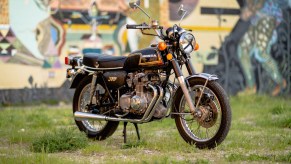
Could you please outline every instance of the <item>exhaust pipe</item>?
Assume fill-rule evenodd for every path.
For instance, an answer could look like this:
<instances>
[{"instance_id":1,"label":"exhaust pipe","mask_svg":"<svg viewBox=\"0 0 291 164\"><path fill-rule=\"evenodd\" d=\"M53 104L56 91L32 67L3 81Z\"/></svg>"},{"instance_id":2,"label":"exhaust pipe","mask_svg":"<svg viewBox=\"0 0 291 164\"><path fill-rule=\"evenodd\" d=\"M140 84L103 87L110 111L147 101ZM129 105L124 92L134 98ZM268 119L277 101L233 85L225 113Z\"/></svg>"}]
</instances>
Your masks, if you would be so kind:
<instances>
[{"instance_id":1,"label":"exhaust pipe","mask_svg":"<svg viewBox=\"0 0 291 164\"><path fill-rule=\"evenodd\" d=\"M142 123L150 121L155 112L155 108L156 108L158 104L161 100L163 96L163 90L162 88L158 86L160 93L158 98L157 91L157 89L151 85L149 85L153 90L154 91L154 95L152 100L142 119L133 119L119 118L107 116L102 115L76 111L74 114L74 116L75 120L79 121L88 120L113 121L120 121L136 123Z\"/></svg>"},{"instance_id":2,"label":"exhaust pipe","mask_svg":"<svg viewBox=\"0 0 291 164\"><path fill-rule=\"evenodd\" d=\"M88 120L106 120L106 116L94 114L85 112L80 112L76 111L74 114L75 120L79 121Z\"/></svg>"}]
</instances>

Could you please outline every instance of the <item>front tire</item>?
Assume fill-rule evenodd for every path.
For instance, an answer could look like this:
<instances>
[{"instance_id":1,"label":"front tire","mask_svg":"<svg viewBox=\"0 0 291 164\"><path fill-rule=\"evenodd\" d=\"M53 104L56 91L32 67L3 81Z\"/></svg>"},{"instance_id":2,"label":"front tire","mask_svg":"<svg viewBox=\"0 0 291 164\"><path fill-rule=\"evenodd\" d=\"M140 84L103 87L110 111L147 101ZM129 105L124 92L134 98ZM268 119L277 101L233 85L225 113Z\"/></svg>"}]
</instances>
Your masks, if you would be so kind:
<instances>
[{"instance_id":1,"label":"front tire","mask_svg":"<svg viewBox=\"0 0 291 164\"><path fill-rule=\"evenodd\" d=\"M175 122L178 130L180 134L185 141L190 144L195 144L199 149L208 148L213 148L220 144L224 140L228 133L231 123L231 109L229 104L229 100L223 88L215 81L209 81L203 90L206 80L201 78L192 78L188 80L190 86L192 90L192 99L196 108L201 93L203 95L198 106L203 116L195 118L191 113L188 105L184 97L182 90L178 89L175 97L177 98L174 105L175 112L183 113L179 115L175 115Z\"/></svg>"},{"instance_id":2,"label":"front tire","mask_svg":"<svg viewBox=\"0 0 291 164\"><path fill-rule=\"evenodd\" d=\"M114 133L118 126L119 122L107 121L101 121L97 120L91 121L88 120L80 121L75 120L75 122L78 127L80 131L84 131L87 134L88 138L94 138L98 140L103 140L110 136ZM86 109L86 105L89 104L92 76L86 76L80 83L76 89L75 92L73 100L73 114L77 111L84 112L90 112ZM99 90L99 92L104 93L105 92L104 85L102 82L102 80L98 78L96 86L97 84L96 90ZM94 105L94 100L93 103Z\"/></svg>"}]
</instances>

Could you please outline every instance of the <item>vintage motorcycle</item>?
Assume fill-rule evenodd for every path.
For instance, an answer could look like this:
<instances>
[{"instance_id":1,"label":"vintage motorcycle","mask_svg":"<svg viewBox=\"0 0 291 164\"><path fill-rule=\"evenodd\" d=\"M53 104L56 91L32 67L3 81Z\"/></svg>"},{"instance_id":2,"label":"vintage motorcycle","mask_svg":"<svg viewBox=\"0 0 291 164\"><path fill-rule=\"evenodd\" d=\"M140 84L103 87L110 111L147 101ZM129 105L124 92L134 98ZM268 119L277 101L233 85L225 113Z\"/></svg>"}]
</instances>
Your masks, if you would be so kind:
<instances>
[{"instance_id":1,"label":"vintage motorcycle","mask_svg":"<svg viewBox=\"0 0 291 164\"><path fill-rule=\"evenodd\" d=\"M67 71L67 78L72 78L71 88L76 88L73 99L73 111L76 124L80 130L85 132L89 138L94 138L98 140L103 140L112 135L116 130L120 122L124 122L124 141L126 144L126 126L128 122L135 124L138 140L140 137L137 124L147 123L152 121L159 120L169 117L174 119L178 130L183 139L188 143L196 145L199 148L214 148L223 141L228 133L231 123L231 110L228 97L224 90L217 82L218 76L204 73L196 73L190 59L191 52L198 49L198 45L191 31L182 28L176 24L166 30L166 34L164 34L163 27L158 25L158 21L152 19L140 6L140 0L128 3L132 9L139 9L149 17L151 23L148 24L144 23L137 25L126 25L127 29L139 29L145 35L151 35L159 37L162 41L147 48L135 51L126 56L113 56L90 53L86 54L82 57L65 57L65 63L71 66ZM187 12L181 4L178 12L182 20ZM182 72L182 65L185 65L190 76L185 77ZM170 75L175 74L175 80L170 81ZM149 34L149 29L155 32ZM176 78L178 83L175 82Z\"/></svg>"}]
</instances>

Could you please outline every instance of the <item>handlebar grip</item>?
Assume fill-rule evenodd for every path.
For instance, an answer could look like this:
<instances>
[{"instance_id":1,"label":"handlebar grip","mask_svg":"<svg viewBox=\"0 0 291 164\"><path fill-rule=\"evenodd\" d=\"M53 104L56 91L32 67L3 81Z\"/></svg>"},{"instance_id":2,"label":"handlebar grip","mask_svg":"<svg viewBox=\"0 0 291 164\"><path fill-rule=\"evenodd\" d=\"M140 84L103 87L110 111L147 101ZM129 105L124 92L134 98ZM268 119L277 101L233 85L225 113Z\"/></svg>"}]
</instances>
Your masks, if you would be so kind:
<instances>
[{"instance_id":1,"label":"handlebar grip","mask_svg":"<svg viewBox=\"0 0 291 164\"><path fill-rule=\"evenodd\" d=\"M138 26L142 26L140 25L131 25L127 24L126 27L128 29L137 29Z\"/></svg>"}]
</instances>

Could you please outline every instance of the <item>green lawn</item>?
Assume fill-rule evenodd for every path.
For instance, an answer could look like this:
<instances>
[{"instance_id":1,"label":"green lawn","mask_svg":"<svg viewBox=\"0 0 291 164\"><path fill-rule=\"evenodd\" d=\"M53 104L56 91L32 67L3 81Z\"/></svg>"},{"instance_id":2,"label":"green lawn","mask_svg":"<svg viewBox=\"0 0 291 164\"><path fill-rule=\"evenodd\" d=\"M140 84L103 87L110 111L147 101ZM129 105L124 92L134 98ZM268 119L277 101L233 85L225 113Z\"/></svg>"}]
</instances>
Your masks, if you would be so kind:
<instances>
[{"instance_id":1,"label":"green lawn","mask_svg":"<svg viewBox=\"0 0 291 164\"><path fill-rule=\"evenodd\" d=\"M232 126L228 136L224 142L215 149L211 150L200 150L185 143L178 133L175 126L174 120L169 118L162 121L139 125L140 129L142 141L138 143L133 125L129 123L128 130L128 144L123 146L122 127L122 123L116 132L111 137L104 141L96 141L84 139L83 133L79 132L74 123L70 106L56 107L49 107L45 105L26 107L2 107L0 111L0 163L138 163L218 163L231 162L286 163L291 163L291 103L290 98L278 98L265 96L245 95L235 97L231 97L231 104L233 116ZM50 137L56 135L68 137L65 133L71 133L77 138L82 138L77 142L86 141L82 148L52 153L46 153L44 150L39 153L33 152L32 145L41 137ZM65 140L58 144L66 144Z\"/></svg>"}]
</instances>

